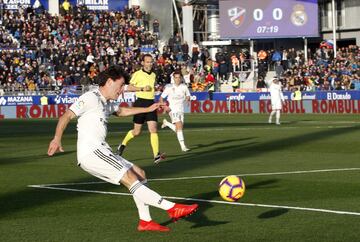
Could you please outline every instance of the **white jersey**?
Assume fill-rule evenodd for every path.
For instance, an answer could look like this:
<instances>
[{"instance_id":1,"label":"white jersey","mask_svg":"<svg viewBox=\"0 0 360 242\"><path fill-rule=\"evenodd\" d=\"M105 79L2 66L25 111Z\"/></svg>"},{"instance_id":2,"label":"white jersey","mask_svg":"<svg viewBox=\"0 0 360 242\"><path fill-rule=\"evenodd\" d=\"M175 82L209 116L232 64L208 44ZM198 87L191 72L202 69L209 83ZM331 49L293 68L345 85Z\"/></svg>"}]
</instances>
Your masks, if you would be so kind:
<instances>
[{"instance_id":1,"label":"white jersey","mask_svg":"<svg viewBox=\"0 0 360 242\"><path fill-rule=\"evenodd\" d=\"M115 102L108 101L103 97L98 89L96 90L90 91L80 96L78 100L70 106L70 110L78 117L77 129L78 131L77 150L77 154L78 160L83 157L94 151L98 147L103 147L110 148L106 142L107 128L108 117L115 112L119 111L119 104Z\"/></svg>"},{"instance_id":2,"label":"white jersey","mask_svg":"<svg viewBox=\"0 0 360 242\"><path fill-rule=\"evenodd\" d=\"M282 101L284 101L284 97L282 92L282 88L280 82L279 84L271 83L269 90L270 92L271 97L271 101L272 109L282 109Z\"/></svg>"},{"instance_id":3,"label":"white jersey","mask_svg":"<svg viewBox=\"0 0 360 242\"><path fill-rule=\"evenodd\" d=\"M188 87L184 84L183 83L178 86L174 84L170 84L166 85L165 89L162 94L161 97L166 98L166 96L169 103L169 106L171 110L171 112L176 113L183 113L184 111L184 103L186 99L186 97L190 97L190 93Z\"/></svg>"}]
</instances>

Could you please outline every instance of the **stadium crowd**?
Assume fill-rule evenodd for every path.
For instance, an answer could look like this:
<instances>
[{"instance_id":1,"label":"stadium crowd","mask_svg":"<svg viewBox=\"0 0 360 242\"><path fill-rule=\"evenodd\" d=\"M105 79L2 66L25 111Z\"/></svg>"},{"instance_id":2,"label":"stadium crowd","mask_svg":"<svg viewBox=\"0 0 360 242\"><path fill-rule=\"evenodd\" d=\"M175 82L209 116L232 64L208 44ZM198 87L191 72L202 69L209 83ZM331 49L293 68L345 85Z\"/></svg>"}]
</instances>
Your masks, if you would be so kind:
<instances>
[{"instance_id":1,"label":"stadium crowd","mask_svg":"<svg viewBox=\"0 0 360 242\"><path fill-rule=\"evenodd\" d=\"M139 7L127 8L120 12L100 12L88 11L84 6L62 6L59 16L53 16L41 8L28 8L17 11L6 10L3 15L3 23L4 29L0 29L1 38L0 43L0 89L7 91L16 91L34 93L40 90L46 90L61 91L70 86L86 86L94 84L95 78L98 73L113 64L123 65L127 72L132 73L141 67L141 53L150 52L155 56L154 70L157 76L158 89L161 90L164 84L171 82L171 75L175 69L180 69L188 85L195 91L204 91L214 86L218 86L227 80L236 81L233 71L246 71L250 69L251 57L248 50L242 50L238 52L220 52L216 54L216 58L212 60L208 50L199 46L196 42L191 46L182 41L179 34L175 34L161 50L157 49L160 32L160 23L154 19L150 32L150 14L139 9ZM337 58L333 58L332 49L328 48L320 48L313 52L308 53L308 61L306 62L303 50L292 49L279 51L273 50L259 51L257 58L259 79L256 84L256 88L266 88L267 84L264 80L268 70L274 69L277 75L282 81L285 90L313 91L318 90L345 90L354 89L360 78L360 52L358 46L350 46L338 50Z\"/></svg>"},{"instance_id":2,"label":"stadium crowd","mask_svg":"<svg viewBox=\"0 0 360 242\"><path fill-rule=\"evenodd\" d=\"M260 79L257 83L257 88L264 88L265 84L261 73L265 73L269 63L274 66L277 78L281 79L284 90L316 91L321 90L348 90L353 89L359 84L360 78L360 47L352 45L338 49L336 59L332 48L318 48L312 54L309 50L308 57L308 62L305 61L304 51L294 49L279 51L270 51L263 56L259 55L259 67Z\"/></svg>"},{"instance_id":3,"label":"stadium crowd","mask_svg":"<svg viewBox=\"0 0 360 242\"><path fill-rule=\"evenodd\" d=\"M27 8L20 11L5 11L3 17L3 24L6 28L20 43L21 49L1 49L0 72L1 83L4 89L17 90L29 89L33 91L33 82L36 88L60 89L64 86L73 85L86 85L93 84L96 74L115 63L123 65L131 73L139 66L140 48L148 47L157 48L157 35L148 31L148 25L138 19L139 14L146 16L146 13L137 8L126 9L122 12L98 12L88 11L83 7L75 6L67 11L63 9L62 14L58 16L51 16L47 11L37 11L32 8Z\"/></svg>"}]
</instances>

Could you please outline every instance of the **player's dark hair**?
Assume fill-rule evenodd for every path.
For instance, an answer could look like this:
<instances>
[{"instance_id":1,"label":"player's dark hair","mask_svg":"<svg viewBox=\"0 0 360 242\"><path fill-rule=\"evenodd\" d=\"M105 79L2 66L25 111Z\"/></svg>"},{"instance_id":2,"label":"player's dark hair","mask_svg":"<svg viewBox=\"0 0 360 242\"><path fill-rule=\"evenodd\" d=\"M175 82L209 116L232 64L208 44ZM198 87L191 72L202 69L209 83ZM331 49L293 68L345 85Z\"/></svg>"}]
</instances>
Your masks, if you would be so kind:
<instances>
[{"instance_id":1,"label":"player's dark hair","mask_svg":"<svg viewBox=\"0 0 360 242\"><path fill-rule=\"evenodd\" d=\"M177 74L181 76L182 78L182 75L181 70L177 69L173 72L173 75L176 75Z\"/></svg>"},{"instance_id":2,"label":"player's dark hair","mask_svg":"<svg viewBox=\"0 0 360 242\"><path fill-rule=\"evenodd\" d=\"M126 84L127 82L128 84L129 76L124 70L124 69L117 65L112 65L114 66L111 66L107 69L99 73L99 74L96 79L96 84L97 82L99 86L104 86L109 78L113 80L124 78Z\"/></svg>"},{"instance_id":3,"label":"player's dark hair","mask_svg":"<svg viewBox=\"0 0 360 242\"><path fill-rule=\"evenodd\" d=\"M152 58L154 57L150 54L145 54L141 57L141 61L144 61L146 57L151 57Z\"/></svg>"}]
</instances>

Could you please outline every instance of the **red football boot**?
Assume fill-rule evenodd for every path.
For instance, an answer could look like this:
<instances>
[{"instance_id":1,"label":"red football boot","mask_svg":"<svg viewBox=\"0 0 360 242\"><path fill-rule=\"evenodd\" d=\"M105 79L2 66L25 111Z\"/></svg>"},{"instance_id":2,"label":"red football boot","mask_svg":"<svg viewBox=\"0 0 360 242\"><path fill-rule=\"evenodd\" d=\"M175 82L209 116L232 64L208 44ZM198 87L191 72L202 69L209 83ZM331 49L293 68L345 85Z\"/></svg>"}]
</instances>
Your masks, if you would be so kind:
<instances>
[{"instance_id":1,"label":"red football boot","mask_svg":"<svg viewBox=\"0 0 360 242\"><path fill-rule=\"evenodd\" d=\"M181 204L175 204L171 209L167 210L168 213L171 219L172 217L173 221L176 221L193 213L197 210L198 206L198 204L187 205Z\"/></svg>"},{"instance_id":2,"label":"red football boot","mask_svg":"<svg viewBox=\"0 0 360 242\"><path fill-rule=\"evenodd\" d=\"M137 226L138 231L154 231L165 232L170 231L170 228L161 225L151 220L152 221L148 221L140 220L138 227Z\"/></svg>"}]
</instances>

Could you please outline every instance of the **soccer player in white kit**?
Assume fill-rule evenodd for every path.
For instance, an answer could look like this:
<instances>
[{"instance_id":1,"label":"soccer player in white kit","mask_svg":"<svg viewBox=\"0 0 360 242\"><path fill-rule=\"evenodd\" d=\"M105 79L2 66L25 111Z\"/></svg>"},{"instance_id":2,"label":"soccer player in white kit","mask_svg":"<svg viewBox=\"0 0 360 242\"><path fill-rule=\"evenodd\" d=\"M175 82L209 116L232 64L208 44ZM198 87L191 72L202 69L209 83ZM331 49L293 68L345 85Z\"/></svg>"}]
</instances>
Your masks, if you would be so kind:
<instances>
[{"instance_id":1,"label":"soccer player in white kit","mask_svg":"<svg viewBox=\"0 0 360 242\"><path fill-rule=\"evenodd\" d=\"M280 113L282 109L282 106L285 100L284 101L284 96L283 96L281 84L277 78L274 78L271 84L270 85L269 92L270 90L271 101L272 111L270 114L268 122L271 123L272 123L272 118L275 113L276 115L276 125L280 125Z\"/></svg>"},{"instance_id":2,"label":"soccer player in white kit","mask_svg":"<svg viewBox=\"0 0 360 242\"><path fill-rule=\"evenodd\" d=\"M77 130L78 130L77 149L77 160L80 167L87 172L105 181L118 185L122 184L127 187L132 195L138 210L140 221L137 228L140 231L169 231L170 229L155 222L151 218L149 209L149 205L162 209L167 211L171 219L177 220L194 212L198 206L197 204L190 205L176 204L164 199L157 193L150 189L146 185L147 181L143 170L137 166L112 152L112 150L105 140L107 133L107 129L108 117L112 114L119 116L128 116L140 113L150 112L159 108L161 104L157 103L145 108L119 108L119 104L112 101L118 99L119 95L123 94L126 75L123 70L116 66L112 66L99 74L99 89L88 92L80 96L78 100L73 104L70 107L59 120L56 129L55 135L49 145L48 154L50 156L54 155L57 151L63 152L61 141L63 133L71 119L78 117Z\"/></svg>"},{"instance_id":3,"label":"soccer player in white kit","mask_svg":"<svg viewBox=\"0 0 360 242\"><path fill-rule=\"evenodd\" d=\"M182 76L180 71L176 70L173 74L174 80L174 84L167 84L160 98L160 103L163 103L165 97L169 103L170 110L169 115L171 119L171 123L164 119L161 128L169 127L171 129L175 132L182 151L185 152L189 151L185 144L183 132L184 114L184 102L190 102L190 93L188 87L182 83Z\"/></svg>"}]
</instances>

